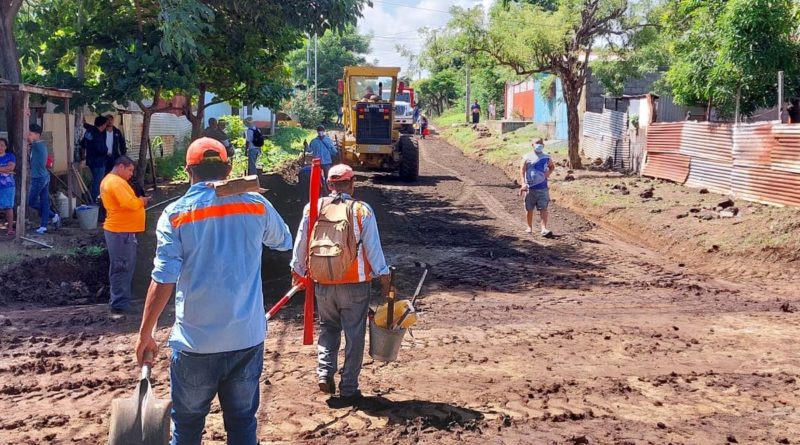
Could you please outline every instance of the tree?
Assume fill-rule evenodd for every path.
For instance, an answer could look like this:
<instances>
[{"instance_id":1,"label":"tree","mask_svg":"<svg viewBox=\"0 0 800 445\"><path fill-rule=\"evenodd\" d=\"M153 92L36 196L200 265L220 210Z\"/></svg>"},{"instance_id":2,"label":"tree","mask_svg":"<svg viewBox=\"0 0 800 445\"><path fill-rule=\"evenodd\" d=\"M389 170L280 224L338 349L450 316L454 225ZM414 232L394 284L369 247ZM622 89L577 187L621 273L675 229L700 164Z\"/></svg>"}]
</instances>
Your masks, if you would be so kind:
<instances>
[{"instance_id":1,"label":"tree","mask_svg":"<svg viewBox=\"0 0 800 445\"><path fill-rule=\"evenodd\" d=\"M314 100L314 88L304 90L297 90L288 101L284 104L283 109L296 121L306 128L314 128L322 122L324 117L325 111L321 105Z\"/></svg>"},{"instance_id":2,"label":"tree","mask_svg":"<svg viewBox=\"0 0 800 445\"><path fill-rule=\"evenodd\" d=\"M338 32L328 32L319 38L317 43L318 85L318 100L324 111L323 117L326 119L335 114L342 105L342 99L337 90L337 81L342 78L344 67L350 65L363 65L367 63L365 55L369 53L371 40L369 36L359 35L354 25L349 25L345 30ZM288 55L287 64L290 68L293 81L297 84L305 85L310 89L313 85L313 39L307 39L302 48L293 51ZM312 51L311 64L312 77L307 80L306 75L309 66L306 59L306 50Z\"/></svg>"},{"instance_id":3,"label":"tree","mask_svg":"<svg viewBox=\"0 0 800 445\"><path fill-rule=\"evenodd\" d=\"M435 114L440 115L443 111L451 106L460 96L461 92L459 91L460 77L454 70L442 70L425 79L418 80L412 84L418 94L420 105L430 110Z\"/></svg>"},{"instance_id":4,"label":"tree","mask_svg":"<svg viewBox=\"0 0 800 445\"><path fill-rule=\"evenodd\" d=\"M13 83L19 83L22 79L16 40L14 30L16 16L22 4L22 0L5 0L0 3L0 78ZM22 137L23 132L21 115L23 111L23 104L20 96L16 94L6 94L7 125L11 142L18 154L23 145Z\"/></svg>"},{"instance_id":5,"label":"tree","mask_svg":"<svg viewBox=\"0 0 800 445\"><path fill-rule=\"evenodd\" d=\"M666 81L679 103L687 104L706 103L715 107L724 115L731 116L734 110L737 91L741 89L741 112L748 115L761 107L773 106L776 102L776 80L778 71L785 71L788 86L792 89L798 87L798 70L794 62L800 55L796 25L798 14L798 5L790 0L744 0L714 1L699 3L684 0L673 5L663 17L663 24L668 31L669 67L666 73Z\"/></svg>"},{"instance_id":6,"label":"tree","mask_svg":"<svg viewBox=\"0 0 800 445\"><path fill-rule=\"evenodd\" d=\"M527 76L538 73L550 73L560 78L567 107L569 162L574 169L582 166L579 150L580 139L578 105L587 79L589 58L598 40L614 35L624 35L632 30L631 17L626 15L628 4L627 0L559 0L555 2L507 3L497 3L491 8L488 27L482 31L479 22L472 25L478 50L491 55L499 64L510 68L518 75Z\"/></svg>"},{"instance_id":7,"label":"tree","mask_svg":"<svg viewBox=\"0 0 800 445\"><path fill-rule=\"evenodd\" d=\"M75 3L64 0L53 0L47 14L34 15L33 25L55 17L63 17L52 38L40 36L30 42L32 48L44 41L58 44L44 46L44 56L36 57L35 76L49 76L58 83L91 92L96 87L98 94L91 102L136 102L144 113L144 118L138 174L144 175L147 156L150 117L155 113L165 111L183 111L192 124L196 136L202 130L204 108L221 101L231 101L241 104L275 106L289 93L289 73L284 64L287 53L301 44L304 33L343 29L359 17L366 0L340 0L325 2L288 2L277 0L242 1L216 0L129 0L114 3L115 10L110 14L107 3L96 0L82 0L77 4L84 10L76 16L84 19L83 26L70 27L68 17L75 17ZM97 65L100 75L83 79L79 70L73 71L71 65L76 59L80 63L80 52L77 48L89 48L91 66ZM212 103L205 104L205 91L214 91L216 98ZM164 101L179 95L188 99L182 103Z\"/></svg>"},{"instance_id":8,"label":"tree","mask_svg":"<svg viewBox=\"0 0 800 445\"><path fill-rule=\"evenodd\" d=\"M395 44L395 48L398 54L407 60L407 68L403 74L409 79L413 81L416 77L418 79L421 73L421 70L419 64L419 56L406 46L401 44Z\"/></svg>"},{"instance_id":9,"label":"tree","mask_svg":"<svg viewBox=\"0 0 800 445\"><path fill-rule=\"evenodd\" d=\"M790 0L716 0L701 2L690 0L681 0L666 3L652 10L650 23L655 26L642 28L634 35L629 50L614 53L614 60L604 60L593 65L593 69L607 89L613 93L619 90L625 80L658 71L663 71L663 78L656 86L656 92L672 94L677 103L685 105L705 105L709 114L712 107L723 116L730 117L734 114L737 91L741 91L741 113L749 114L762 107L770 107L776 104L776 79L778 71L785 71L786 91L795 91L800 85L800 73L794 62L800 55L799 35L794 25L798 18L798 5Z\"/></svg>"}]
</instances>

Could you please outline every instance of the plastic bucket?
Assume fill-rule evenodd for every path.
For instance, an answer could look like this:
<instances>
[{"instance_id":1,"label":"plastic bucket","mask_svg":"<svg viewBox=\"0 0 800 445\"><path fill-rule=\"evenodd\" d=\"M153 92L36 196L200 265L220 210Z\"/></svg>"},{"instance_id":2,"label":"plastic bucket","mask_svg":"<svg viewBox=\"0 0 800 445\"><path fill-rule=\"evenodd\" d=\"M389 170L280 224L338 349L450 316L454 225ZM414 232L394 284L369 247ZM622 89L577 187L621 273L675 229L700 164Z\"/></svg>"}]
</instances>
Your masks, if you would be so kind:
<instances>
[{"instance_id":1,"label":"plastic bucket","mask_svg":"<svg viewBox=\"0 0 800 445\"><path fill-rule=\"evenodd\" d=\"M81 229L86 230L92 230L97 228L98 222L99 206L92 206L82 205L76 209L77 218Z\"/></svg>"},{"instance_id":2,"label":"plastic bucket","mask_svg":"<svg viewBox=\"0 0 800 445\"><path fill-rule=\"evenodd\" d=\"M389 330L381 327L375 324L374 320L370 319L369 328L369 333L370 343L369 354L373 359L387 362L391 362L396 360L405 334L408 329L401 329Z\"/></svg>"}]
</instances>

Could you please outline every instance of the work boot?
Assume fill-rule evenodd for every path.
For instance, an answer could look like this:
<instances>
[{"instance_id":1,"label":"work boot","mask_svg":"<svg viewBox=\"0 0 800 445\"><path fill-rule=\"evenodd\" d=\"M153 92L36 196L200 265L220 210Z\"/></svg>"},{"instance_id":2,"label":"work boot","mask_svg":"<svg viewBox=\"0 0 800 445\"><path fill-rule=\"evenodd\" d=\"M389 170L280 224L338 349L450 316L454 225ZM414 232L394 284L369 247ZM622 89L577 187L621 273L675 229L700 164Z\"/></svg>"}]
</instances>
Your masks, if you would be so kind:
<instances>
[{"instance_id":1,"label":"work boot","mask_svg":"<svg viewBox=\"0 0 800 445\"><path fill-rule=\"evenodd\" d=\"M321 377L318 381L320 391L324 393L331 394L336 394L336 388L335 381L333 377Z\"/></svg>"},{"instance_id":2,"label":"work boot","mask_svg":"<svg viewBox=\"0 0 800 445\"><path fill-rule=\"evenodd\" d=\"M353 407L357 407L362 402L363 397L360 391L358 391L353 394L345 396L341 396L332 398L327 401L328 406L335 409L340 408Z\"/></svg>"}]
</instances>

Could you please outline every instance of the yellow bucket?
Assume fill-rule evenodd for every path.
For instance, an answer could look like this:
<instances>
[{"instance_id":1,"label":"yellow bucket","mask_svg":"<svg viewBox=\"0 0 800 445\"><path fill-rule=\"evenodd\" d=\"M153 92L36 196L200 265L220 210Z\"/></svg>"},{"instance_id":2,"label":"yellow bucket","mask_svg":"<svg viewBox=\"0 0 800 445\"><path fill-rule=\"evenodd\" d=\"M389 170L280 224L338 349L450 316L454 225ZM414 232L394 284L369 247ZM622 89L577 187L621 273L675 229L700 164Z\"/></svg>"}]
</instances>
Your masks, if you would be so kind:
<instances>
[{"instance_id":1,"label":"yellow bucket","mask_svg":"<svg viewBox=\"0 0 800 445\"><path fill-rule=\"evenodd\" d=\"M393 329L401 328L402 329L407 329L412 326L417 322L417 316L410 300L396 300L394 304ZM377 326L383 328L388 328L387 325L388 303L384 303L377 308L374 317L374 321Z\"/></svg>"}]
</instances>

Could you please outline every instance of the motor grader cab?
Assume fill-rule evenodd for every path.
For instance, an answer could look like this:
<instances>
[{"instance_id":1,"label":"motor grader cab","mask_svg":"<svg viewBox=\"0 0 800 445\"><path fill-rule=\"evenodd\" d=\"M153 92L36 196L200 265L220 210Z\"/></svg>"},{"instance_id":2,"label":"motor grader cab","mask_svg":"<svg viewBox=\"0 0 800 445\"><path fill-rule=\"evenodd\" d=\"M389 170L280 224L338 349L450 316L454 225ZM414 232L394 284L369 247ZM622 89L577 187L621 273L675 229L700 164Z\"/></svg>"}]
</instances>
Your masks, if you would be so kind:
<instances>
[{"instance_id":1,"label":"motor grader cab","mask_svg":"<svg viewBox=\"0 0 800 445\"><path fill-rule=\"evenodd\" d=\"M400 69L395 67L346 66L344 70L343 79L339 81L339 92L343 99L343 116L344 134L342 139L337 141L343 161L351 166L388 171L398 171L401 178L405 180L414 180L418 177L419 165L419 150L416 140L408 135L401 135L394 123L394 115L395 95L398 90L402 92L405 86L397 80Z\"/></svg>"}]
</instances>

